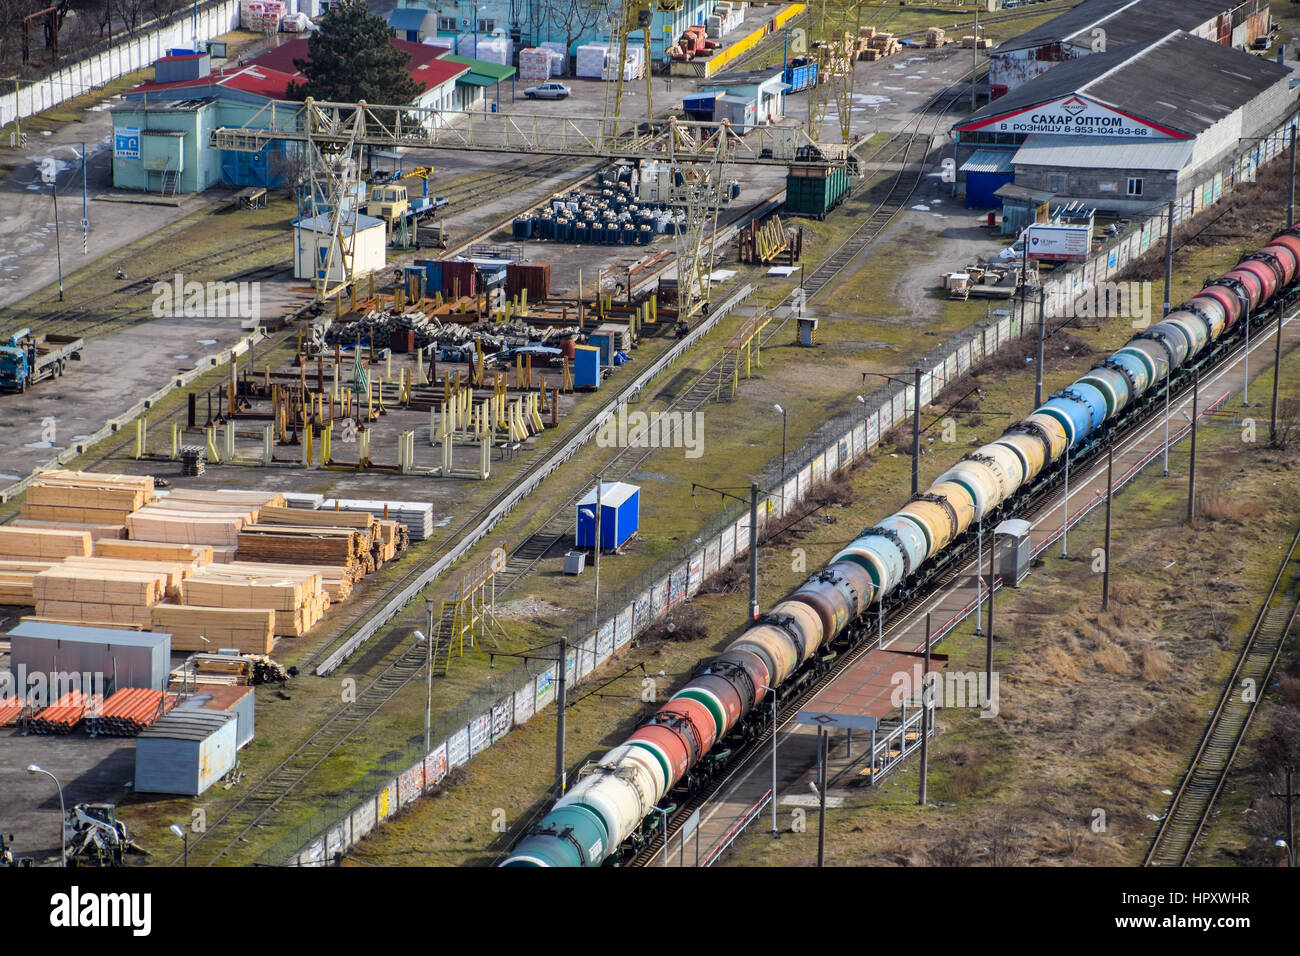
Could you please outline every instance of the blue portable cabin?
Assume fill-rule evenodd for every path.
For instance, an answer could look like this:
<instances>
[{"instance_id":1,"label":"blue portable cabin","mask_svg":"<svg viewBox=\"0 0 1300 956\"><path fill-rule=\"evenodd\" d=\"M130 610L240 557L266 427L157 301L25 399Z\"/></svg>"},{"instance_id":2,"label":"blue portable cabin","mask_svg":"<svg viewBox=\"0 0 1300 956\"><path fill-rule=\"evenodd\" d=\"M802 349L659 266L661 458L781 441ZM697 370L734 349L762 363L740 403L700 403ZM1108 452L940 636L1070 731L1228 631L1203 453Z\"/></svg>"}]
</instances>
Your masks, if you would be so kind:
<instances>
[{"instance_id":1,"label":"blue portable cabin","mask_svg":"<svg viewBox=\"0 0 1300 956\"><path fill-rule=\"evenodd\" d=\"M600 350L596 347L583 345L574 345L573 372L574 386L580 388L599 388L601 375Z\"/></svg>"},{"instance_id":2,"label":"blue portable cabin","mask_svg":"<svg viewBox=\"0 0 1300 956\"><path fill-rule=\"evenodd\" d=\"M606 550L617 549L638 532L639 523L639 486L623 482L602 482L600 498L601 523L600 534L602 548ZM595 486L577 503L575 521L575 546L582 548L592 548L595 541L595 519L597 492Z\"/></svg>"},{"instance_id":3,"label":"blue portable cabin","mask_svg":"<svg viewBox=\"0 0 1300 956\"><path fill-rule=\"evenodd\" d=\"M688 121L713 122L716 97L717 93L700 93L683 97L682 108Z\"/></svg>"}]
</instances>

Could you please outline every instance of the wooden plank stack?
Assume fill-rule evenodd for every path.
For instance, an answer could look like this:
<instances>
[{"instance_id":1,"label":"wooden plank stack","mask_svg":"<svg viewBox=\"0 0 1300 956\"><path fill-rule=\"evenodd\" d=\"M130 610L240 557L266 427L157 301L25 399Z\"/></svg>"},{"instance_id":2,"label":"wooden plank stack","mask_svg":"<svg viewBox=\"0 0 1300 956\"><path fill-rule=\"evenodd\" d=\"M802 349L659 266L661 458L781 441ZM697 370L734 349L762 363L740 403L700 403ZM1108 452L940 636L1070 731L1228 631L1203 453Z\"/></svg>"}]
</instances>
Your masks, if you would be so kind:
<instances>
[{"instance_id":1,"label":"wooden plank stack","mask_svg":"<svg viewBox=\"0 0 1300 956\"><path fill-rule=\"evenodd\" d=\"M165 572L69 566L60 565L36 574L33 579L34 608L38 617L60 621L97 624L124 624L148 627L152 619L150 609L166 597L169 577Z\"/></svg>"},{"instance_id":2,"label":"wooden plank stack","mask_svg":"<svg viewBox=\"0 0 1300 956\"><path fill-rule=\"evenodd\" d=\"M56 471L40 476L28 486L21 510L21 518L56 522L124 526L128 515L147 504L154 497L154 482L152 477L63 471Z\"/></svg>"},{"instance_id":3,"label":"wooden plank stack","mask_svg":"<svg viewBox=\"0 0 1300 956\"><path fill-rule=\"evenodd\" d=\"M57 565L56 561L0 561L0 605L15 606L30 606L34 604L33 581L35 575Z\"/></svg>"},{"instance_id":4,"label":"wooden plank stack","mask_svg":"<svg viewBox=\"0 0 1300 956\"><path fill-rule=\"evenodd\" d=\"M331 601L323 586L320 574L307 569L292 567L267 570L263 566L242 564L237 567L229 565L211 567L195 573L182 586L183 604L218 609L264 609L274 612L273 630L276 635L297 637L309 630L323 617Z\"/></svg>"},{"instance_id":5,"label":"wooden plank stack","mask_svg":"<svg viewBox=\"0 0 1300 956\"><path fill-rule=\"evenodd\" d=\"M239 533L237 554L240 561L289 564L326 564L338 566L354 574L354 580L373 570L373 561L369 553L370 535L353 528L313 527L298 527L279 525L253 524L246 527Z\"/></svg>"},{"instance_id":6,"label":"wooden plank stack","mask_svg":"<svg viewBox=\"0 0 1300 956\"><path fill-rule=\"evenodd\" d=\"M33 559L59 561L68 556L90 556L92 548L92 538L89 532L51 529L0 527L0 559L9 560Z\"/></svg>"},{"instance_id":7,"label":"wooden plank stack","mask_svg":"<svg viewBox=\"0 0 1300 956\"><path fill-rule=\"evenodd\" d=\"M257 522L263 505L283 505L283 496L277 493L253 492L209 492L193 490L177 490L155 503L146 506L127 517L127 526L132 539L174 544L205 545L228 547L237 545L239 532L247 525Z\"/></svg>"},{"instance_id":8,"label":"wooden plank stack","mask_svg":"<svg viewBox=\"0 0 1300 956\"><path fill-rule=\"evenodd\" d=\"M928 48L937 48L942 47L945 43L945 31L939 27L931 27L926 30L925 46Z\"/></svg>"},{"instance_id":9,"label":"wooden plank stack","mask_svg":"<svg viewBox=\"0 0 1300 956\"><path fill-rule=\"evenodd\" d=\"M268 609L237 608L230 609L169 604L159 604L151 609L153 629L171 634L171 646L174 651L215 651L221 648L237 648L242 652L268 654L273 646L275 612Z\"/></svg>"}]
</instances>

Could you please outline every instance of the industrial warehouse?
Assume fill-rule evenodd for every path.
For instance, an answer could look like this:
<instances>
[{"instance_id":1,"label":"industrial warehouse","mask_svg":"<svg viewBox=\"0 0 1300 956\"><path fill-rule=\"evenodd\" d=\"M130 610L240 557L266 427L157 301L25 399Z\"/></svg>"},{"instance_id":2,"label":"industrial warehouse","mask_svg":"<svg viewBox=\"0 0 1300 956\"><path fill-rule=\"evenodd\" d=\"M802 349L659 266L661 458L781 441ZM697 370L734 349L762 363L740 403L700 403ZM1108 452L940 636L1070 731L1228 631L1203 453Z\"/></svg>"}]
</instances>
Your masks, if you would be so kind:
<instances>
[{"instance_id":1,"label":"industrial warehouse","mask_svg":"<svg viewBox=\"0 0 1300 956\"><path fill-rule=\"evenodd\" d=\"M928 4L672 2L491 4L213 0L169 13L98 40L33 4L14 94L0 92L0 165L8 187L0 360L0 867L133 871L361 867L594 868L1073 867L1233 867L1232 873L1295 865L1292 763L1300 717L1300 501L1285 493L1300 458L1300 227L1294 192L1300 101L1300 12L1255 0Z\"/></svg>"}]
</instances>

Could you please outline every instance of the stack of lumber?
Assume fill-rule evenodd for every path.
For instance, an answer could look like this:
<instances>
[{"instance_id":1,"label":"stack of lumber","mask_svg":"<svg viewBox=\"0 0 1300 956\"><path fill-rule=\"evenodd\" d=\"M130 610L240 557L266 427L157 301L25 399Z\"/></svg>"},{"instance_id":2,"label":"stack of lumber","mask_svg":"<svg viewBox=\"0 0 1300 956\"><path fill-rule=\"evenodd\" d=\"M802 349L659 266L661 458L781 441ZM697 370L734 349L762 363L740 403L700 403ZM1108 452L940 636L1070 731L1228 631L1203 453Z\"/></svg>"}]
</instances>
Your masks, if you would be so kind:
<instances>
[{"instance_id":1,"label":"stack of lumber","mask_svg":"<svg viewBox=\"0 0 1300 956\"><path fill-rule=\"evenodd\" d=\"M57 565L55 561L0 561L0 605L17 606L30 606L34 605L33 580L35 575Z\"/></svg>"},{"instance_id":2,"label":"stack of lumber","mask_svg":"<svg viewBox=\"0 0 1300 956\"><path fill-rule=\"evenodd\" d=\"M21 510L21 518L46 521L117 526L125 525L127 516L147 504L154 497L154 482L152 477L63 471L55 471L40 476L28 486Z\"/></svg>"},{"instance_id":3,"label":"stack of lumber","mask_svg":"<svg viewBox=\"0 0 1300 956\"><path fill-rule=\"evenodd\" d=\"M206 650L214 651L221 648L236 648L243 652L268 653L273 645L275 612L271 610L242 608L234 609L168 604L158 604L151 609L153 629L171 634L171 649L183 651Z\"/></svg>"},{"instance_id":4,"label":"stack of lumber","mask_svg":"<svg viewBox=\"0 0 1300 956\"><path fill-rule=\"evenodd\" d=\"M173 688L191 688L200 684L245 685L252 683L252 666L248 657L222 654L196 653L187 658L183 666L172 670L168 685Z\"/></svg>"},{"instance_id":5,"label":"stack of lumber","mask_svg":"<svg viewBox=\"0 0 1300 956\"><path fill-rule=\"evenodd\" d=\"M301 509L268 507L262 510L260 524L292 528L314 528L325 529L348 528L356 530L362 534L361 547L369 553L375 570L405 551L409 539L405 527L394 520L378 520L369 512L317 511L305 511Z\"/></svg>"},{"instance_id":6,"label":"stack of lumber","mask_svg":"<svg viewBox=\"0 0 1300 956\"><path fill-rule=\"evenodd\" d=\"M283 506L283 496L278 493L258 492L230 492L187 490L174 490L156 502L141 509L128 517L127 524L131 539L177 544L197 544L231 548L237 544L239 531L246 525L257 522L262 506Z\"/></svg>"},{"instance_id":7,"label":"stack of lumber","mask_svg":"<svg viewBox=\"0 0 1300 956\"><path fill-rule=\"evenodd\" d=\"M128 560L161 561L193 566L203 566L213 562L213 548L209 546L174 544L129 540L104 540L96 539L93 544L93 556L99 558L119 558Z\"/></svg>"},{"instance_id":8,"label":"stack of lumber","mask_svg":"<svg viewBox=\"0 0 1300 956\"><path fill-rule=\"evenodd\" d=\"M106 538L124 539L128 535L124 519L122 524L85 523L27 519L18 517L8 524L9 527L28 528L39 528L74 531L88 531L95 539Z\"/></svg>"},{"instance_id":9,"label":"stack of lumber","mask_svg":"<svg viewBox=\"0 0 1300 956\"><path fill-rule=\"evenodd\" d=\"M0 559L9 560L33 559L59 561L68 556L90 556L92 547L92 535L85 531L75 531L33 528L13 528L0 526Z\"/></svg>"},{"instance_id":10,"label":"stack of lumber","mask_svg":"<svg viewBox=\"0 0 1300 956\"><path fill-rule=\"evenodd\" d=\"M66 558L60 567L66 569L75 569L100 570L108 572L137 572L162 575L166 581L166 591L165 598L174 598L180 595L181 582L199 566L193 563L183 564L170 561L129 560L117 558L92 557L86 558L74 557Z\"/></svg>"},{"instance_id":11,"label":"stack of lumber","mask_svg":"<svg viewBox=\"0 0 1300 956\"><path fill-rule=\"evenodd\" d=\"M55 703L36 714L30 722L30 729L39 734L67 734L74 730L89 713L97 713L102 706L102 699L100 695L86 694L79 690L73 690L65 694Z\"/></svg>"},{"instance_id":12,"label":"stack of lumber","mask_svg":"<svg viewBox=\"0 0 1300 956\"><path fill-rule=\"evenodd\" d=\"M209 571L228 571L232 573L242 573L253 577L270 574L293 574L299 572L312 572L320 576L322 590L328 595L331 604L340 602L349 597L358 578L353 571L339 566L322 565L283 564L246 561L234 561L227 564L212 566Z\"/></svg>"},{"instance_id":13,"label":"stack of lumber","mask_svg":"<svg viewBox=\"0 0 1300 956\"><path fill-rule=\"evenodd\" d=\"M298 567L251 571L226 565L206 568L189 577L182 586L183 604L195 607L218 609L248 609L271 610L274 615L272 623L274 635L299 637L321 620L330 604L330 596L323 587L320 573Z\"/></svg>"},{"instance_id":14,"label":"stack of lumber","mask_svg":"<svg viewBox=\"0 0 1300 956\"><path fill-rule=\"evenodd\" d=\"M361 576L373 570L373 561L369 553L370 535L354 528L307 527L261 524L251 524L239 533L237 554L240 561L291 564L324 564L335 565Z\"/></svg>"},{"instance_id":15,"label":"stack of lumber","mask_svg":"<svg viewBox=\"0 0 1300 956\"><path fill-rule=\"evenodd\" d=\"M860 59L872 61L895 54L902 49L901 44L891 33L877 32L869 37L860 39L858 52Z\"/></svg>"},{"instance_id":16,"label":"stack of lumber","mask_svg":"<svg viewBox=\"0 0 1300 956\"><path fill-rule=\"evenodd\" d=\"M405 526L411 541L422 541L431 536L433 527L432 504L423 502L359 499L326 499L320 506L321 511L367 512L380 519L387 520L396 520Z\"/></svg>"},{"instance_id":17,"label":"stack of lumber","mask_svg":"<svg viewBox=\"0 0 1300 956\"><path fill-rule=\"evenodd\" d=\"M964 49L969 49L973 48L982 49L987 49L992 44L989 40L983 36L977 37L970 35L966 35L961 38L960 43L960 47Z\"/></svg>"},{"instance_id":18,"label":"stack of lumber","mask_svg":"<svg viewBox=\"0 0 1300 956\"><path fill-rule=\"evenodd\" d=\"M945 32L942 28L936 27L931 27L926 30L925 46L928 48L938 48L943 46L945 41Z\"/></svg>"},{"instance_id":19,"label":"stack of lumber","mask_svg":"<svg viewBox=\"0 0 1300 956\"><path fill-rule=\"evenodd\" d=\"M320 508L325 499L324 495L317 493L307 493L285 492L283 496L287 507L298 509L314 510Z\"/></svg>"},{"instance_id":20,"label":"stack of lumber","mask_svg":"<svg viewBox=\"0 0 1300 956\"><path fill-rule=\"evenodd\" d=\"M87 730L91 736L103 735L111 736L134 737L175 706L178 699L177 695L144 688L125 688L111 695L104 703L98 713L92 712L86 715Z\"/></svg>"},{"instance_id":21,"label":"stack of lumber","mask_svg":"<svg viewBox=\"0 0 1300 956\"><path fill-rule=\"evenodd\" d=\"M36 616L44 619L87 624L120 624L149 626L152 620L150 609L166 597L170 576L166 571L122 570L107 567L58 565L33 576L33 593Z\"/></svg>"}]
</instances>

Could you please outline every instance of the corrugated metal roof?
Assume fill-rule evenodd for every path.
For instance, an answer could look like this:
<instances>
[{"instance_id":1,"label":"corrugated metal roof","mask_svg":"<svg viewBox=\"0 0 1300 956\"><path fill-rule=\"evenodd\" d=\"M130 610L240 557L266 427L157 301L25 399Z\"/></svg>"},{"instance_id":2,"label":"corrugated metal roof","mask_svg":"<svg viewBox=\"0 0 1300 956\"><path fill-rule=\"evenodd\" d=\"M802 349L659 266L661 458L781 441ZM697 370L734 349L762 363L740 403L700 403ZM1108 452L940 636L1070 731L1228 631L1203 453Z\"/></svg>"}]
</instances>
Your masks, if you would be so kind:
<instances>
[{"instance_id":1,"label":"corrugated metal roof","mask_svg":"<svg viewBox=\"0 0 1300 956\"><path fill-rule=\"evenodd\" d=\"M955 125L962 130L975 129L1009 116L1075 93L1148 123L1189 135L1196 135L1241 107L1290 74L1289 68L1176 30L1149 45L1132 44L1110 52L1091 55L1063 63L988 104Z\"/></svg>"},{"instance_id":2,"label":"corrugated metal roof","mask_svg":"<svg viewBox=\"0 0 1300 956\"><path fill-rule=\"evenodd\" d=\"M1011 161L1015 151L1009 150L995 150L977 149L972 155L961 167L961 171L965 172L986 173L1014 173L1014 168Z\"/></svg>"},{"instance_id":3,"label":"corrugated metal roof","mask_svg":"<svg viewBox=\"0 0 1300 956\"><path fill-rule=\"evenodd\" d=\"M153 725L138 735L139 738L158 738L202 741L218 731L228 722L237 719L236 713L201 709L174 711L156 721Z\"/></svg>"},{"instance_id":4,"label":"corrugated metal roof","mask_svg":"<svg viewBox=\"0 0 1300 956\"><path fill-rule=\"evenodd\" d=\"M469 75L460 77L459 81L469 80L471 76L483 77L494 83L512 77L516 72L516 68L475 58L465 57L449 53L444 53L439 58L440 60L469 67ZM490 83L474 85L492 85Z\"/></svg>"},{"instance_id":5,"label":"corrugated metal roof","mask_svg":"<svg viewBox=\"0 0 1300 956\"><path fill-rule=\"evenodd\" d=\"M170 647L171 634L156 632L143 632L34 621L23 621L8 632L11 636L61 640L91 643L113 644L124 646L152 648L164 643Z\"/></svg>"},{"instance_id":6,"label":"corrugated metal roof","mask_svg":"<svg viewBox=\"0 0 1300 956\"><path fill-rule=\"evenodd\" d=\"M1077 168L1098 168L1128 170L1182 170L1192 155L1194 144L1192 140L1156 140L1147 142L1099 140L1090 136L1057 136L1036 135L1028 137L1012 161L1017 165L1026 165Z\"/></svg>"},{"instance_id":7,"label":"corrugated metal roof","mask_svg":"<svg viewBox=\"0 0 1300 956\"><path fill-rule=\"evenodd\" d=\"M1124 44L1159 37L1173 30L1193 30L1238 5L1232 0L1083 0L1085 1L1049 21L998 45L995 53L1034 48L1054 43L1071 41L1077 45L1089 45L1093 38L1092 29L1103 29L1107 49Z\"/></svg>"},{"instance_id":8,"label":"corrugated metal roof","mask_svg":"<svg viewBox=\"0 0 1300 956\"><path fill-rule=\"evenodd\" d=\"M299 227L305 232L315 232L328 233L330 228L329 220L322 217L317 225L316 217L304 217L291 223L291 225ZM360 214L354 217L358 223L361 231L383 225L383 220ZM351 233L354 220L353 216L349 214L341 225L342 234L347 235Z\"/></svg>"}]
</instances>

